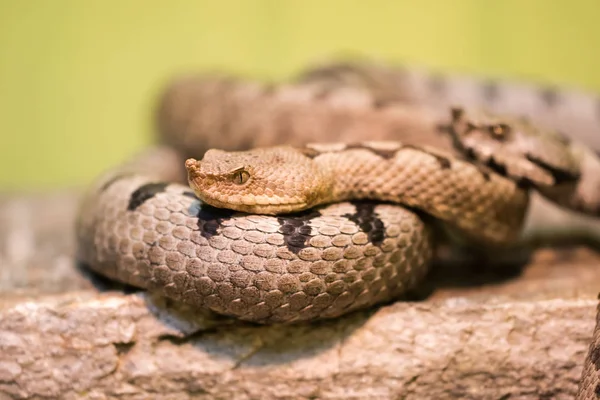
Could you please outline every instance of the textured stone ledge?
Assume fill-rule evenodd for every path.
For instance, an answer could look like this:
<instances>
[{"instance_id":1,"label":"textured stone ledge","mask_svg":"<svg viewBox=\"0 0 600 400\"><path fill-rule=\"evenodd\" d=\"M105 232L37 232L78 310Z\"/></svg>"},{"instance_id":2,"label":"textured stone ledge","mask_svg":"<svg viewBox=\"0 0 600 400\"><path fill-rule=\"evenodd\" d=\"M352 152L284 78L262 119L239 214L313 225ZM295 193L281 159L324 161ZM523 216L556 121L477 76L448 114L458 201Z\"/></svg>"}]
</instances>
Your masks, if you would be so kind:
<instances>
[{"instance_id":1,"label":"textured stone ledge","mask_svg":"<svg viewBox=\"0 0 600 400\"><path fill-rule=\"evenodd\" d=\"M573 399L595 322L596 290L594 283L600 281L599 256L584 248L537 251L524 269L486 272L477 268L439 271L431 277L432 292L427 300L415 303L399 303L336 320L312 324L268 327L237 323L209 314L202 315L143 293L126 294L92 277L77 267L73 259L72 221L78 194L60 193L49 196L0 196L0 399L187 399L429 399L509 399Z\"/></svg>"},{"instance_id":2,"label":"textured stone ledge","mask_svg":"<svg viewBox=\"0 0 600 400\"><path fill-rule=\"evenodd\" d=\"M16 303L3 309L0 315L0 392L9 398L107 398L130 399L157 398L279 399L298 398L348 399L503 398L573 398L591 335L596 301L590 299L553 300L488 304L456 299L420 304L398 303L372 313L360 313L339 320L309 325L262 327L228 323L159 305L144 295L74 293Z\"/></svg>"}]
</instances>

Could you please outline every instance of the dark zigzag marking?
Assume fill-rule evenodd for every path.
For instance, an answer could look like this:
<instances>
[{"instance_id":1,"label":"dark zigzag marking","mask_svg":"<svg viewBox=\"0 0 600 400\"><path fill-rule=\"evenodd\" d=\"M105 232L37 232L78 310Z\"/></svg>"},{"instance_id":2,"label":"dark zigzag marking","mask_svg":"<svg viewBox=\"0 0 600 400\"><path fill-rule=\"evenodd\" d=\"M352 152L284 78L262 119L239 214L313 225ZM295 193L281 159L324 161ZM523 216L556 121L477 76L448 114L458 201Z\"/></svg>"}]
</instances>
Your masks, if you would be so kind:
<instances>
[{"instance_id":1,"label":"dark zigzag marking","mask_svg":"<svg viewBox=\"0 0 600 400\"><path fill-rule=\"evenodd\" d=\"M413 145L403 145L401 149L395 150L397 151L408 148L417 150L434 157L439 164L442 169L447 169L451 167L452 163L450 159L439 154L437 154L421 147Z\"/></svg>"},{"instance_id":2,"label":"dark zigzag marking","mask_svg":"<svg viewBox=\"0 0 600 400\"><path fill-rule=\"evenodd\" d=\"M385 227L383 222L375 211L377 203L373 202L363 201L359 202L350 202L355 206L356 210L352 215L348 213L343 215L346 219L347 218L356 224L361 230L367 234L369 242L377 246L381 245L385 237Z\"/></svg>"},{"instance_id":3,"label":"dark zigzag marking","mask_svg":"<svg viewBox=\"0 0 600 400\"><path fill-rule=\"evenodd\" d=\"M283 215L277 217L280 227L278 231L283 235L286 246L292 253L297 254L301 249L306 248L310 235L312 229L310 225L311 220L322 215L321 213L315 210L307 210L298 213Z\"/></svg>"},{"instance_id":4,"label":"dark zigzag marking","mask_svg":"<svg viewBox=\"0 0 600 400\"><path fill-rule=\"evenodd\" d=\"M307 157L313 159L322 154L333 153L339 153L348 150L353 150L355 149L368 151L384 159L388 160L394 157L396 153L404 149L414 149L430 155L436 159L439 163L441 168L446 169L451 167L451 160L443 156L426 150L421 147L412 145L405 145L393 150L377 149L361 143L351 143L341 150L329 151L324 151L322 152L318 150L310 148L298 148L299 151L303 153Z\"/></svg>"},{"instance_id":5,"label":"dark zigzag marking","mask_svg":"<svg viewBox=\"0 0 600 400\"><path fill-rule=\"evenodd\" d=\"M395 153L401 148L393 149L395 150L376 149L368 146L361 143L351 143L346 146L345 150L359 149L366 150L384 159L388 160L394 157Z\"/></svg>"},{"instance_id":6,"label":"dark zigzag marking","mask_svg":"<svg viewBox=\"0 0 600 400\"><path fill-rule=\"evenodd\" d=\"M391 159L400 148L393 150L387 150L375 149L366 145L359 143L351 143L346 145L343 149L339 150L327 151L321 151L311 148L306 147L304 148L298 148L298 150L308 158L313 159L322 154L335 153L339 153L348 150L352 150L356 149L368 151L384 159Z\"/></svg>"},{"instance_id":7,"label":"dark zigzag marking","mask_svg":"<svg viewBox=\"0 0 600 400\"><path fill-rule=\"evenodd\" d=\"M481 161L477 156L475 152L472 148L466 148L463 153L468 160L469 160L484 166L479 168L479 170L485 180L488 181L490 180L490 173L480 168L487 167L495 173L504 177L508 177L508 172L506 166L497 161L493 155L488 158ZM531 187L530 182L527 178L525 182L521 182L521 179L516 183L521 187L520 185L526 185L522 187Z\"/></svg>"},{"instance_id":8,"label":"dark zigzag marking","mask_svg":"<svg viewBox=\"0 0 600 400\"><path fill-rule=\"evenodd\" d=\"M310 210L301 212L279 216L276 218L280 225L279 232L283 235L286 246L290 251L296 254L302 249L307 247L307 243L310 238L311 229L310 222L313 219L322 215L318 211ZM232 210L213 207L206 204L202 204L196 216L198 219L198 226L203 237L209 239L219 233L219 229L223 222L231 218L236 212Z\"/></svg>"},{"instance_id":9,"label":"dark zigzag marking","mask_svg":"<svg viewBox=\"0 0 600 400\"><path fill-rule=\"evenodd\" d=\"M556 184L560 184L572 182L576 182L580 178L580 174L575 174L569 171L555 167L529 154L524 155L528 161L545 170L551 174ZM537 184L525 176L518 177L518 179L514 177L509 177L508 171L506 165L497 161L493 155L481 163L488 167L496 173L516 182L518 186L523 189L535 188ZM476 156L472 149L468 149L465 154L470 159L476 160Z\"/></svg>"},{"instance_id":10,"label":"dark zigzag marking","mask_svg":"<svg viewBox=\"0 0 600 400\"><path fill-rule=\"evenodd\" d=\"M515 182L519 188L524 189L529 189L537 185L529 178L525 176L515 177L511 178L508 173L506 165L501 163L497 161L493 155L486 160L485 159L484 165L490 168L491 170L500 175Z\"/></svg>"},{"instance_id":11,"label":"dark zigzag marking","mask_svg":"<svg viewBox=\"0 0 600 400\"><path fill-rule=\"evenodd\" d=\"M530 154L526 154L526 158L531 162L537 166L544 169L549 172L552 176L556 184L560 184L572 182L575 182L581 178L580 174L571 172L563 169L558 168L549 164L542 160Z\"/></svg>"},{"instance_id":12,"label":"dark zigzag marking","mask_svg":"<svg viewBox=\"0 0 600 400\"><path fill-rule=\"evenodd\" d=\"M200 234L207 239L209 239L218 233L218 231L223 221L231 218L235 213L235 211L228 209L212 207L202 202L200 208L196 216L198 219L198 226L200 229Z\"/></svg>"},{"instance_id":13,"label":"dark zigzag marking","mask_svg":"<svg viewBox=\"0 0 600 400\"><path fill-rule=\"evenodd\" d=\"M509 179L513 180L520 189L530 189L536 187L536 183L526 176L513 177L509 176L508 171L506 165L501 163L497 161L493 155L483 161L482 164L491 169L495 173ZM467 149L470 150L467 155L470 159L471 156L475 162L479 162L475 156L472 149ZM483 170L485 180L489 180L490 178L489 174L485 173Z\"/></svg>"},{"instance_id":14,"label":"dark zigzag marking","mask_svg":"<svg viewBox=\"0 0 600 400\"><path fill-rule=\"evenodd\" d=\"M329 151L321 151L311 148L299 148L298 150L303 153L307 157L313 159L322 154L333 153L339 153L348 150L352 150L356 149L368 151L384 159L391 159L396 153L400 148L392 150L376 149L361 143L351 143L346 145L343 149L339 150Z\"/></svg>"}]
</instances>

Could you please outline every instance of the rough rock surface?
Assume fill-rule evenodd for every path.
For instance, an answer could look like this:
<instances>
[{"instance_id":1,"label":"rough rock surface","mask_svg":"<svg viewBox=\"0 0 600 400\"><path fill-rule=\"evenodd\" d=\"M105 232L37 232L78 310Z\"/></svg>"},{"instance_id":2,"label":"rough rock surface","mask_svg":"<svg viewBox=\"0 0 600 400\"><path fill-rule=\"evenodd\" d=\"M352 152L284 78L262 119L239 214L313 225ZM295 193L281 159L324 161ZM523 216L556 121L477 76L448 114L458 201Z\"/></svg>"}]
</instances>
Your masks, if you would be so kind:
<instances>
[{"instance_id":1,"label":"rough rock surface","mask_svg":"<svg viewBox=\"0 0 600 400\"><path fill-rule=\"evenodd\" d=\"M546 399L569 399L574 397L594 325L600 256L584 246L537 250L522 268L484 268L480 265L451 264L436 268L416 302L397 303L331 321L302 325L255 326L193 311L148 294L112 284L77 266L74 260L73 220L79 193L75 192L38 195L0 195L0 399L193 399Z\"/></svg>"}]
</instances>

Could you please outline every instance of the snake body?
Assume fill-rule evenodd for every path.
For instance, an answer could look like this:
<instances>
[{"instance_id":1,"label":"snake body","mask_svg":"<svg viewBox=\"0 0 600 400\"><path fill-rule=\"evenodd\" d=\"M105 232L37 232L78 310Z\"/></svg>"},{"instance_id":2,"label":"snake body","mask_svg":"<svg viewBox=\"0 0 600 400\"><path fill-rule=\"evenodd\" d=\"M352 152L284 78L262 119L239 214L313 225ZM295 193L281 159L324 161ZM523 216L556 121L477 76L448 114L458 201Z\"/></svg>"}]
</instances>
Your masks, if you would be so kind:
<instances>
[{"instance_id":1,"label":"snake body","mask_svg":"<svg viewBox=\"0 0 600 400\"><path fill-rule=\"evenodd\" d=\"M391 202L417 209L444 221L471 239L489 243L505 243L513 241L519 235L528 201L527 195L514 181L480 169L475 165L434 150L402 145L398 142L366 142L353 144L311 144L304 148L295 148L283 146L240 152L207 151L202 161L188 160L187 164L190 183L201 200L216 207L225 207L249 213L274 214L305 210L320 205L343 201L365 199Z\"/></svg>"},{"instance_id":2,"label":"snake body","mask_svg":"<svg viewBox=\"0 0 600 400\"><path fill-rule=\"evenodd\" d=\"M577 92L542 96L543 113L534 107L518 110L531 120L508 119L490 114L450 113L432 105L435 96L423 96L416 79L382 67L341 65L316 68L301 76L297 83L272 86L244 83L221 77L183 81L174 85L164 98L158 115L166 143L105 174L90 188L82 202L77 223L79 258L93 269L109 277L162 294L179 301L241 319L264 323L301 321L336 317L352 311L395 299L423 280L432 257L436 232L423 218L423 212L440 220L470 241L492 246L516 242L527 206L529 190L537 190L560 205L596 216L600 214L600 162L594 152L562 136L537 128L553 124L548 108L572 110L571 103L580 105L579 125L593 130L599 125L598 115L588 112L595 99ZM503 100L501 86L479 86L488 103ZM208 147L260 149L239 153L208 151L202 161L184 159L204 152ZM332 131L347 144L311 144L332 138ZM184 164L195 193L185 184ZM515 101L528 97L512 91ZM440 93L441 88L428 86L427 91ZM259 148L286 143L291 147ZM226 136L230 141L219 144L217 138ZM582 396L589 392L588 385L582 389ZM398 202L408 207L380 202Z\"/></svg>"}]
</instances>

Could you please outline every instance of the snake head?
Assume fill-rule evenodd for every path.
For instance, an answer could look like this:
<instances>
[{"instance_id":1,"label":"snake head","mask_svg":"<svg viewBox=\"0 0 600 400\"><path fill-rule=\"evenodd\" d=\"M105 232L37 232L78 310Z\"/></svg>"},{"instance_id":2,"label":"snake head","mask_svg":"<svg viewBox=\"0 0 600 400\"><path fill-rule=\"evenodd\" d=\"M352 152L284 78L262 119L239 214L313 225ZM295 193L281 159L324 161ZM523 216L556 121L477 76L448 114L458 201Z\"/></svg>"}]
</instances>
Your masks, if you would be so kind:
<instances>
[{"instance_id":1,"label":"snake head","mask_svg":"<svg viewBox=\"0 0 600 400\"><path fill-rule=\"evenodd\" d=\"M187 170L189 185L203 202L218 208L227 208L244 212L262 214L278 214L299 211L316 205L327 187L320 171L308 157L290 147L282 147L260 148L248 151L230 152L214 149L208 150L202 160L188 159L185 164Z\"/></svg>"},{"instance_id":2,"label":"snake head","mask_svg":"<svg viewBox=\"0 0 600 400\"><path fill-rule=\"evenodd\" d=\"M472 162L488 167L497 173L513 180L527 187L545 188L563 184L571 184L577 181L580 175L580 163L569 142L557 132L543 129L533 125L525 118L519 118L497 115L485 110L465 110L461 108L453 108L452 112L451 125L444 131L450 134L456 150Z\"/></svg>"}]
</instances>

